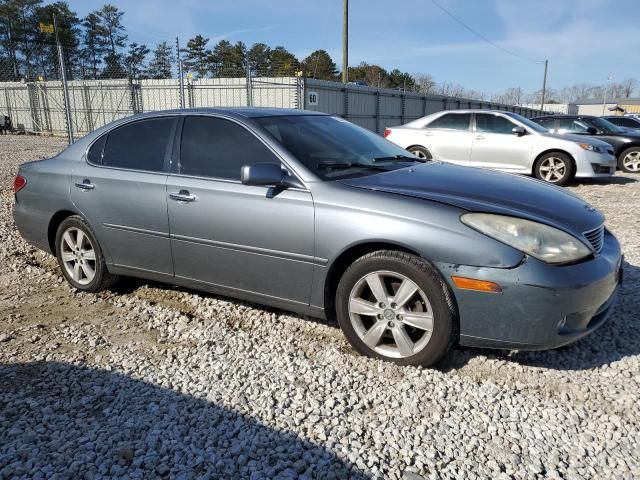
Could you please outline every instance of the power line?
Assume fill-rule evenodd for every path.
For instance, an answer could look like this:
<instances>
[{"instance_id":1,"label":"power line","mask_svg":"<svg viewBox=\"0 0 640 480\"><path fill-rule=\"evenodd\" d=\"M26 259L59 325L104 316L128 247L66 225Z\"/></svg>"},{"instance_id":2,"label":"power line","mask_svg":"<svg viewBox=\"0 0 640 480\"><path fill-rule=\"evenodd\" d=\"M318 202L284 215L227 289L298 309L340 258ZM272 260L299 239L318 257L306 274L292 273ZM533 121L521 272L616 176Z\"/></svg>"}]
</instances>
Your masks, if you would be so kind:
<instances>
[{"instance_id":1,"label":"power line","mask_svg":"<svg viewBox=\"0 0 640 480\"><path fill-rule=\"evenodd\" d=\"M431 0L433 4L454 20L467 30L469 31L487 43L500 50L523 61L532 62L538 64L544 63L544 61L540 61L525 57L515 53L499 45L489 39L485 36L468 25L458 18L456 16L446 9L435 0Z\"/></svg>"}]
</instances>

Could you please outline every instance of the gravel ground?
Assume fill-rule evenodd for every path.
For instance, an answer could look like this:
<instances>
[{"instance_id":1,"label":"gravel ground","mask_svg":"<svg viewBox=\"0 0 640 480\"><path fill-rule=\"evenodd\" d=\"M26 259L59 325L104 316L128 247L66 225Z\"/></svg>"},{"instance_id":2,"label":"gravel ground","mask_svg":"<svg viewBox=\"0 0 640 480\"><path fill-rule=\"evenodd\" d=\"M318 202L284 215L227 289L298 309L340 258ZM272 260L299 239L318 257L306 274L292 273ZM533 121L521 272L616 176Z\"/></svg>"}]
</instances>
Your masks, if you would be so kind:
<instances>
[{"instance_id":1,"label":"gravel ground","mask_svg":"<svg viewBox=\"0 0 640 480\"><path fill-rule=\"evenodd\" d=\"M626 256L626 280L616 312L607 324L591 336L571 346L548 352L503 352L457 348L435 369L401 367L361 357L354 353L335 325L202 293L134 280L123 281L115 290L95 295L75 293L64 283L53 258L32 249L19 238L11 219L11 183L20 162L53 155L65 145L61 139L9 136L0 139L0 478L327 478L496 478L631 479L640 477L640 313L640 227L640 176L620 175L609 181L576 183L568 188L606 213L609 225L622 241Z\"/></svg>"}]
</instances>

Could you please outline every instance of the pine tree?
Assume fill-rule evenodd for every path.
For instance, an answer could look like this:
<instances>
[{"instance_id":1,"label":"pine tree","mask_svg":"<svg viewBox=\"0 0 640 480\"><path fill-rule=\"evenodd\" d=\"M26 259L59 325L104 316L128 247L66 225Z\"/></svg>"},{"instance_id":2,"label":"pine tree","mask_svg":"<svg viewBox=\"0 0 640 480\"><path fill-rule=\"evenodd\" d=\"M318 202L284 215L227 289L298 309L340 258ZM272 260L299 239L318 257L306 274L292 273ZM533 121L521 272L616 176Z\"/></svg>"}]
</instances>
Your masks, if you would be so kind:
<instances>
[{"instance_id":1,"label":"pine tree","mask_svg":"<svg viewBox=\"0 0 640 480\"><path fill-rule=\"evenodd\" d=\"M153 57L148 66L147 71L147 77L155 79L160 79L171 78L172 74L172 65L174 61L173 48L166 43L168 42L162 42L157 45L153 53Z\"/></svg>"},{"instance_id":2,"label":"pine tree","mask_svg":"<svg viewBox=\"0 0 640 480\"><path fill-rule=\"evenodd\" d=\"M106 4L99 11L95 12L99 17L102 27L103 40L107 47L107 54L104 59L106 65L103 73L103 77L110 78L117 78L124 77L126 74L122 66L122 54L118 51L125 47L127 38L124 27L122 23L123 12L116 7L110 4Z\"/></svg>"},{"instance_id":3,"label":"pine tree","mask_svg":"<svg viewBox=\"0 0 640 480\"><path fill-rule=\"evenodd\" d=\"M337 72L336 65L329 54L324 50L319 49L313 52L302 61L302 66L305 76L326 80L335 80Z\"/></svg>"},{"instance_id":4,"label":"pine tree","mask_svg":"<svg viewBox=\"0 0 640 480\"><path fill-rule=\"evenodd\" d=\"M106 52L105 35L104 29L99 16L94 11L85 17L82 23L84 30L82 41L83 46L82 51L82 57L84 62L90 66L91 75L86 75L94 79L98 78L98 74L102 61L103 56Z\"/></svg>"},{"instance_id":5,"label":"pine tree","mask_svg":"<svg viewBox=\"0 0 640 480\"><path fill-rule=\"evenodd\" d=\"M296 73L300 68L300 64L296 57L282 46L277 46L272 50L271 59L271 71L273 75L291 76L296 75Z\"/></svg>"},{"instance_id":6,"label":"pine tree","mask_svg":"<svg viewBox=\"0 0 640 480\"><path fill-rule=\"evenodd\" d=\"M125 67L131 79L132 78L139 78L141 74L145 71L144 63L146 58L150 51L146 45L134 42L129 45L129 50L125 59Z\"/></svg>"},{"instance_id":7,"label":"pine tree","mask_svg":"<svg viewBox=\"0 0 640 480\"><path fill-rule=\"evenodd\" d=\"M207 49L207 44L209 40L201 35L197 35L187 42L186 48L180 50L185 54L183 61L184 68L188 71L195 73L199 79L206 76L210 69L209 65L211 56L211 51Z\"/></svg>"}]
</instances>

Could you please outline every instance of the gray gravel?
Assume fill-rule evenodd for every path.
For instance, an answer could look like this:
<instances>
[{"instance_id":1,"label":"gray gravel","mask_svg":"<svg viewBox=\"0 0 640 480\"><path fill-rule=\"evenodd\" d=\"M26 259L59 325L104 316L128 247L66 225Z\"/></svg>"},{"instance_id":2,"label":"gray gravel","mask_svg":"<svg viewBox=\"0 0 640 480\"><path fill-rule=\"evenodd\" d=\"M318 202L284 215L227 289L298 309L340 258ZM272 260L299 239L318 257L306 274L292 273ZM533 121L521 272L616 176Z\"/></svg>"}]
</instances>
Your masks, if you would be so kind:
<instances>
[{"instance_id":1,"label":"gray gravel","mask_svg":"<svg viewBox=\"0 0 640 480\"><path fill-rule=\"evenodd\" d=\"M401 367L357 356L335 326L276 310L181 289L129 279L112 291L94 295L74 293L61 278L54 260L26 245L17 235L11 217L11 181L20 162L51 155L65 146L61 139L9 136L0 139L0 478L360 478L476 478L625 479L640 478L640 324L638 290L640 283L640 176L620 175L609 181L576 183L569 188L606 213L609 225L621 240L626 254L626 281L616 313L598 332L574 345L550 352L502 352L456 348L437 369Z\"/></svg>"}]
</instances>

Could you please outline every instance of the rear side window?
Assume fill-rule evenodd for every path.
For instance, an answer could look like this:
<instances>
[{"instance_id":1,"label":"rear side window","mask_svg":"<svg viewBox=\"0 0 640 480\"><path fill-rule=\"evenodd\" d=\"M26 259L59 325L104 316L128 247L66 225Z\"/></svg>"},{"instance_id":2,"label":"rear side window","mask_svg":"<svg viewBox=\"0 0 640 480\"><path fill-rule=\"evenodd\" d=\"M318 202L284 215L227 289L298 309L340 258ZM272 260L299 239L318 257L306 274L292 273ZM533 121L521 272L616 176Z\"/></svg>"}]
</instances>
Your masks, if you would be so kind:
<instances>
[{"instance_id":1,"label":"rear side window","mask_svg":"<svg viewBox=\"0 0 640 480\"><path fill-rule=\"evenodd\" d=\"M512 133L512 130L516 125L504 117L498 115L484 114L476 114L476 132L495 133L501 133L508 134Z\"/></svg>"},{"instance_id":2,"label":"rear side window","mask_svg":"<svg viewBox=\"0 0 640 480\"><path fill-rule=\"evenodd\" d=\"M180 155L180 173L188 175L200 176L239 180L242 166L260 163L281 163L278 158L252 133L245 128L231 121L219 118L200 116L192 116L185 119L182 136Z\"/></svg>"},{"instance_id":3,"label":"rear side window","mask_svg":"<svg viewBox=\"0 0 640 480\"><path fill-rule=\"evenodd\" d=\"M107 135L104 135L97 140L96 140L89 150L87 156L89 162L94 164L98 164L98 165L102 164L102 160L103 152L106 141Z\"/></svg>"},{"instance_id":4,"label":"rear side window","mask_svg":"<svg viewBox=\"0 0 640 480\"><path fill-rule=\"evenodd\" d=\"M543 127L548 129L549 130L553 131L555 128L554 123L555 125L555 119L553 118L541 118L534 120L536 123Z\"/></svg>"},{"instance_id":5,"label":"rear side window","mask_svg":"<svg viewBox=\"0 0 640 480\"><path fill-rule=\"evenodd\" d=\"M615 124L616 125L624 127L636 128L640 128L640 123L633 120L629 118L619 117L621 118L607 118L608 121Z\"/></svg>"},{"instance_id":6,"label":"rear side window","mask_svg":"<svg viewBox=\"0 0 640 480\"><path fill-rule=\"evenodd\" d=\"M558 121L558 131L565 133L586 133L589 127L586 123L582 121L577 119L567 118L559 118Z\"/></svg>"},{"instance_id":7,"label":"rear side window","mask_svg":"<svg viewBox=\"0 0 640 480\"><path fill-rule=\"evenodd\" d=\"M171 138L171 134L174 121L174 117L165 117L138 121L115 129L108 134L101 163L106 166L149 171L163 171L165 156Z\"/></svg>"},{"instance_id":8,"label":"rear side window","mask_svg":"<svg viewBox=\"0 0 640 480\"><path fill-rule=\"evenodd\" d=\"M471 114L455 114L446 114L434 120L427 125L427 128L439 128L444 129L465 130L469 130L471 117Z\"/></svg>"}]
</instances>

